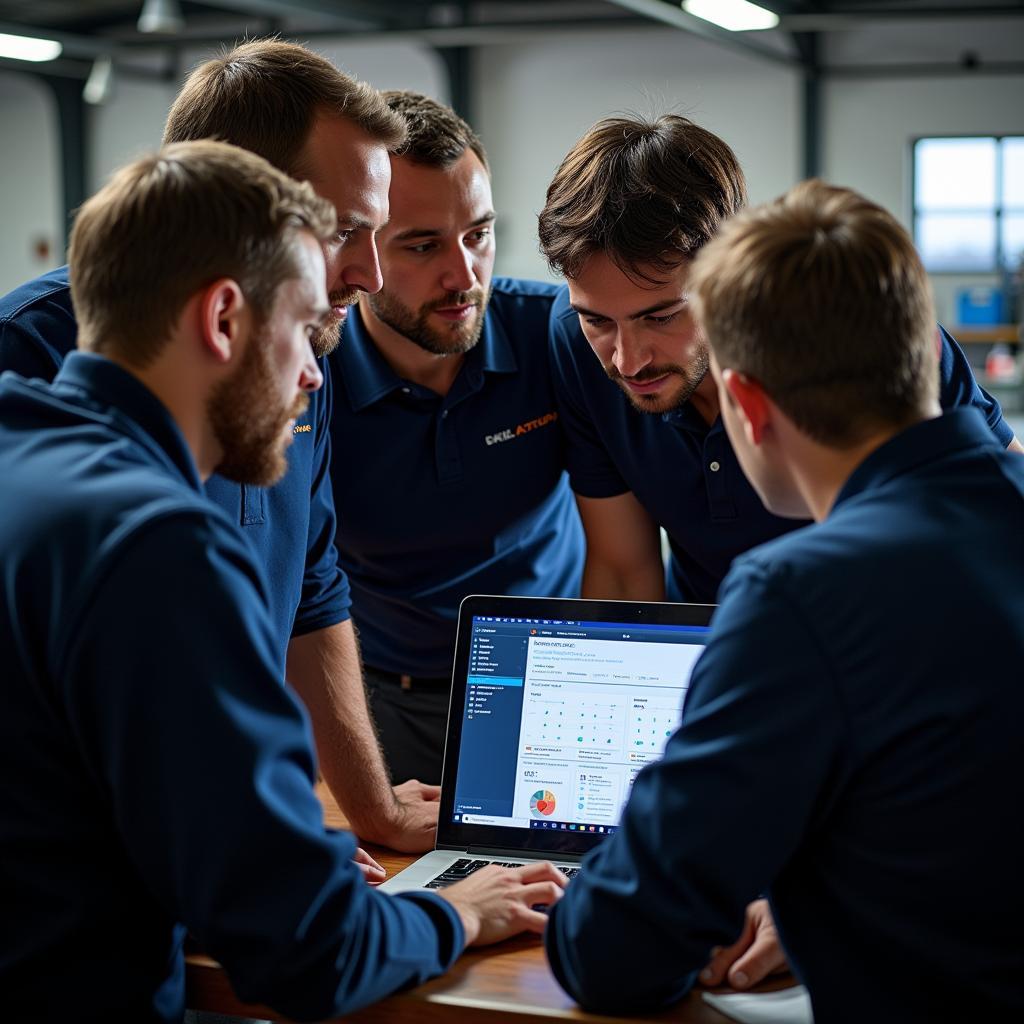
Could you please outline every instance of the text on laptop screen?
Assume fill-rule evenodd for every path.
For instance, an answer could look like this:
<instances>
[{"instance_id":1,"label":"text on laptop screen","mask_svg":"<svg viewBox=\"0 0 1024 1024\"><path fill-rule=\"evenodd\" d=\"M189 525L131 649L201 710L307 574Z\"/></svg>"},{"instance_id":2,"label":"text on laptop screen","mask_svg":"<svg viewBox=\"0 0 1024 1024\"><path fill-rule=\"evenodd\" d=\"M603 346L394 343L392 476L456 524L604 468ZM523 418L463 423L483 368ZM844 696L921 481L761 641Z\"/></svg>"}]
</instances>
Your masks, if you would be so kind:
<instances>
[{"instance_id":1,"label":"text on laptop screen","mask_svg":"<svg viewBox=\"0 0 1024 1024\"><path fill-rule=\"evenodd\" d=\"M677 724L692 669L710 635L707 626L521 619L474 616L453 810L454 820L466 824L613 833L635 776L645 764L660 757Z\"/></svg>"}]
</instances>

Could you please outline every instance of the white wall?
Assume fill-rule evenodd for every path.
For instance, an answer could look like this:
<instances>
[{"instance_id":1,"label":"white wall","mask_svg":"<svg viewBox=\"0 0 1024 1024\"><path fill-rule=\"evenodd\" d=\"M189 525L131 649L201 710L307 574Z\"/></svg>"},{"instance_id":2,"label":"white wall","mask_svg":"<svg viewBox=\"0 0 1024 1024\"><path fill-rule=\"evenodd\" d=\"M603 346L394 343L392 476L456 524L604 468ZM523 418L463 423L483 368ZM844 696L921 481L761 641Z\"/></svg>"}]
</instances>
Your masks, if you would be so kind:
<instances>
[{"instance_id":1,"label":"white wall","mask_svg":"<svg viewBox=\"0 0 1024 1024\"><path fill-rule=\"evenodd\" d=\"M498 215L498 272L531 277L550 276L537 248L536 222L551 176L574 142L600 117L627 111L646 115L673 112L682 114L722 136L733 147L746 171L752 200L759 201L782 192L797 180L799 167L799 79L791 70L711 45L677 30L656 27L625 31L605 30L581 35L538 33L534 42L487 46L479 49L474 62L476 125L491 158Z\"/></svg>"},{"instance_id":2,"label":"white wall","mask_svg":"<svg viewBox=\"0 0 1024 1024\"><path fill-rule=\"evenodd\" d=\"M0 72L0 136L4 141L0 149L0 272L0 295L5 293L22 282L63 263L62 197L56 105L47 87L33 77L13 72Z\"/></svg>"}]
</instances>

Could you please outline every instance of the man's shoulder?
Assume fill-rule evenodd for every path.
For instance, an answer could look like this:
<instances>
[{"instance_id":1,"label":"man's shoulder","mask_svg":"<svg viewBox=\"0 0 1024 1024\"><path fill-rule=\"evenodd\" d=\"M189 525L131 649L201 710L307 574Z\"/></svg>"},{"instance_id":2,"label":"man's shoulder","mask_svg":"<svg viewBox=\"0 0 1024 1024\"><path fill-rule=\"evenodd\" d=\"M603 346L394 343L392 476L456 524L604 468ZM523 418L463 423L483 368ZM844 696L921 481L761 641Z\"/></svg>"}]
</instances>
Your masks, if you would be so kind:
<instances>
[{"instance_id":1,"label":"man's shoulder","mask_svg":"<svg viewBox=\"0 0 1024 1024\"><path fill-rule=\"evenodd\" d=\"M73 316L68 269L66 265L40 276L18 287L0 298L0 325L6 325L42 302L49 302L58 307L65 307L69 314Z\"/></svg>"},{"instance_id":2,"label":"man's shoulder","mask_svg":"<svg viewBox=\"0 0 1024 1024\"><path fill-rule=\"evenodd\" d=\"M508 277L495 277L492 283L492 301L514 300L518 299L526 301L533 300L550 304L559 291L559 285L553 282L547 282L536 280Z\"/></svg>"}]
</instances>

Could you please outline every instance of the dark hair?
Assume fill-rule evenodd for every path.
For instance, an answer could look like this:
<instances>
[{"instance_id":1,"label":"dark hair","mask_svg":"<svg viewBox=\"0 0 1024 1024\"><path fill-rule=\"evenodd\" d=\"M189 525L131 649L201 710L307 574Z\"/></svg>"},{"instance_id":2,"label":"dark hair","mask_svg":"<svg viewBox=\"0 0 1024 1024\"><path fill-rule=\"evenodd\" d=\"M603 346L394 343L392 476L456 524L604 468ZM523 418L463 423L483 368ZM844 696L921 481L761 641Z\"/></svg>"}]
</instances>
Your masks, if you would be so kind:
<instances>
[{"instance_id":1,"label":"dark hair","mask_svg":"<svg viewBox=\"0 0 1024 1024\"><path fill-rule=\"evenodd\" d=\"M468 148L477 155L485 169L489 170L488 160L482 143L469 124L449 108L422 94L401 90L388 90L381 95L389 108L404 119L408 134L406 141L397 153L414 163L437 168L447 168L457 161Z\"/></svg>"},{"instance_id":2,"label":"dark hair","mask_svg":"<svg viewBox=\"0 0 1024 1024\"><path fill-rule=\"evenodd\" d=\"M198 66L190 75L171 108L164 132L164 144L213 137L259 154L284 171L295 174L299 156L311 130L315 116L324 111L348 118L392 151L401 145L405 137L404 123L389 108L376 89L341 72L325 58L301 46L273 38L244 43Z\"/></svg>"},{"instance_id":3,"label":"dark hair","mask_svg":"<svg viewBox=\"0 0 1024 1024\"><path fill-rule=\"evenodd\" d=\"M334 206L317 196L309 184L299 183L254 154L227 144L208 140L174 144L139 159L118 171L78 212L71 236L69 258L72 297L79 325L79 347L113 354L140 368L151 362L165 345L187 299L222 276L236 280L259 318L268 316L281 281L297 276L293 240L296 230L306 229L323 243L337 230Z\"/></svg>"},{"instance_id":4,"label":"dark hair","mask_svg":"<svg viewBox=\"0 0 1024 1024\"><path fill-rule=\"evenodd\" d=\"M909 235L890 213L855 192L813 180L796 186L778 200L739 214L700 252L687 278L697 318L720 366L737 370L757 380L782 411L809 437L835 447L853 447L882 427L902 427L916 420L939 395L935 320L930 283Z\"/></svg>"},{"instance_id":5,"label":"dark hair","mask_svg":"<svg viewBox=\"0 0 1024 1024\"><path fill-rule=\"evenodd\" d=\"M722 220L739 210L747 202L744 177L733 151L718 137L681 116L669 114L652 121L614 116L600 121L578 141L560 165L548 189L546 204L539 217L540 247L552 269L570 278L577 276L593 253L603 253L626 274L652 284L699 250L713 236Z\"/></svg>"}]
</instances>

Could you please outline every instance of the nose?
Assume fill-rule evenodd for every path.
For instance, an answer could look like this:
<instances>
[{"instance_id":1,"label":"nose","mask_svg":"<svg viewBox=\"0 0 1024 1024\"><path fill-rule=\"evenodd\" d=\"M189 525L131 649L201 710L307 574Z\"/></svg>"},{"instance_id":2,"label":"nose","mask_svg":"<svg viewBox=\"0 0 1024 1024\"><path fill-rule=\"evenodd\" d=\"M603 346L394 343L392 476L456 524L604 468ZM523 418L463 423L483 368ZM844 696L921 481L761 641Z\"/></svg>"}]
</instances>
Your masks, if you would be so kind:
<instances>
[{"instance_id":1,"label":"nose","mask_svg":"<svg viewBox=\"0 0 1024 1024\"><path fill-rule=\"evenodd\" d=\"M461 244L452 249L445 262L440 283L445 290L451 292L462 292L470 290L477 283L472 254Z\"/></svg>"},{"instance_id":2,"label":"nose","mask_svg":"<svg viewBox=\"0 0 1024 1024\"><path fill-rule=\"evenodd\" d=\"M612 359L612 364L623 377L633 377L651 363L651 355L628 328L620 328L617 332Z\"/></svg>"},{"instance_id":3,"label":"nose","mask_svg":"<svg viewBox=\"0 0 1024 1024\"><path fill-rule=\"evenodd\" d=\"M342 270L342 279L347 289L355 289L372 294L380 291L383 282L375 240L370 231L362 232L366 237L355 244L346 247L342 254L344 264Z\"/></svg>"},{"instance_id":4,"label":"nose","mask_svg":"<svg viewBox=\"0 0 1024 1024\"><path fill-rule=\"evenodd\" d=\"M308 345L300 373L299 386L302 391L313 392L319 389L323 383L323 376L318 362L310 345Z\"/></svg>"}]
</instances>

